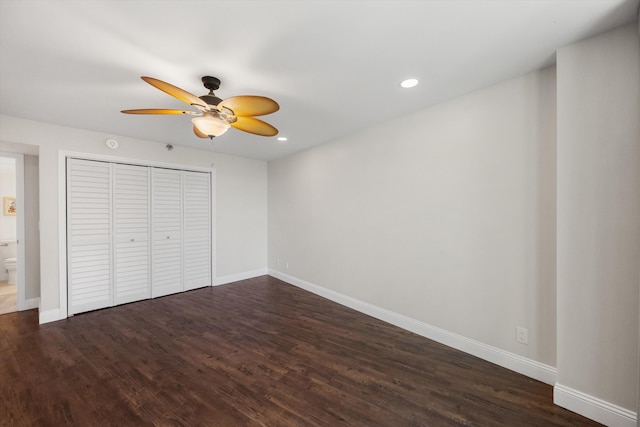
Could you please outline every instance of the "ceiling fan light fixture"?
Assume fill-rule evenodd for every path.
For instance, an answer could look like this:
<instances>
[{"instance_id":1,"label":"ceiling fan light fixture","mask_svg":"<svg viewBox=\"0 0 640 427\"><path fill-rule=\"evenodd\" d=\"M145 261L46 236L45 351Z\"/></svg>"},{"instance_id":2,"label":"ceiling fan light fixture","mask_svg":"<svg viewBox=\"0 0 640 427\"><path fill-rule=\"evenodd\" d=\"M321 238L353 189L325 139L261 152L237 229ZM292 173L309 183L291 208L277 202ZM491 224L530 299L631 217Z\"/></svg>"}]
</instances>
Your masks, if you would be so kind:
<instances>
[{"instance_id":1,"label":"ceiling fan light fixture","mask_svg":"<svg viewBox=\"0 0 640 427\"><path fill-rule=\"evenodd\" d=\"M212 115L206 114L200 117L193 118L192 121L199 131L211 138L220 136L226 132L230 127L229 123L223 120Z\"/></svg>"}]
</instances>

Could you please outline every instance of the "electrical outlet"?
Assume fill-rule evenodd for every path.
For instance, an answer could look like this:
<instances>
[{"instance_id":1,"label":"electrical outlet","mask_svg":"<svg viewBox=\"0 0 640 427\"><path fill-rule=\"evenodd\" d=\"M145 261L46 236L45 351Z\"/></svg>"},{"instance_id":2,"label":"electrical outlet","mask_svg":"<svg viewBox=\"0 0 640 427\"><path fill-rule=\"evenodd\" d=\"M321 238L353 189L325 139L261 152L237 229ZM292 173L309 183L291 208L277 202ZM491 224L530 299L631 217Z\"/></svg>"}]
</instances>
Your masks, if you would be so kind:
<instances>
[{"instance_id":1,"label":"electrical outlet","mask_svg":"<svg viewBox=\"0 0 640 427\"><path fill-rule=\"evenodd\" d=\"M526 328L520 327L516 327L516 341L524 344L528 344L528 331Z\"/></svg>"},{"instance_id":2,"label":"electrical outlet","mask_svg":"<svg viewBox=\"0 0 640 427\"><path fill-rule=\"evenodd\" d=\"M287 271L288 269L289 271L289 264L290 263L286 262L286 267L285 265Z\"/></svg>"},{"instance_id":3,"label":"electrical outlet","mask_svg":"<svg viewBox=\"0 0 640 427\"><path fill-rule=\"evenodd\" d=\"M276 266L278 267L280 262L278 258L276 261Z\"/></svg>"}]
</instances>

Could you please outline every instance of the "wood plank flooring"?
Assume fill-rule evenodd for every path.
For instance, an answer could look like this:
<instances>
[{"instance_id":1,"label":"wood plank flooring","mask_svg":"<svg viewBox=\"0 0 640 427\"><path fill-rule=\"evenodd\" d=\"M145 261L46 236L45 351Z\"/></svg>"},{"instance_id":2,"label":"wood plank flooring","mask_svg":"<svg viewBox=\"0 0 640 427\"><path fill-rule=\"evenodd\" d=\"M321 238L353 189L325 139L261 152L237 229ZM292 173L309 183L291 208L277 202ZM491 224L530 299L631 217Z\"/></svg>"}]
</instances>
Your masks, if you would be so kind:
<instances>
[{"instance_id":1,"label":"wood plank flooring","mask_svg":"<svg viewBox=\"0 0 640 427\"><path fill-rule=\"evenodd\" d=\"M333 303L268 276L77 315L66 320L38 326L37 310L0 315L0 424L14 426L116 426L340 426L589 426L598 424L552 404L552 387Z\"/></svg>"}]
</instances>

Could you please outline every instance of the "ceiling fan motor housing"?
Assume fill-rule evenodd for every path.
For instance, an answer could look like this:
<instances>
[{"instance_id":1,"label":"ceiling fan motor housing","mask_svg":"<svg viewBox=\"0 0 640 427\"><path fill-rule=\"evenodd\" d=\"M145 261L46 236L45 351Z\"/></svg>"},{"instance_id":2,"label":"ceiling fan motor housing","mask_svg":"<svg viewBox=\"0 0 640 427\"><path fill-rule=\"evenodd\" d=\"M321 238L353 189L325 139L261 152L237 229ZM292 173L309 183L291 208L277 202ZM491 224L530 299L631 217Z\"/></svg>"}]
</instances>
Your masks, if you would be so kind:
<instances>
[{"instance_id":1,"label":"ceiling fan motor housing","mask_svg":"<svg viewBox=\"0 0 640 427\"><path fill-rule=\"evenodd\" d=\"M207 94L207 95L200 96L199 98L206 102L208 105L217 106L221 101L222 103L222 99L216 96L211 94Z\"/></svg>"},{"instance_id":2,"label":"ceiling fan motor housing","mask_svg":"<svg viewBox=\"0 0 640 427\"><path fill-rule=\"evenodd\" d=\"M210 76L203 76L201 80L205 88L209 89L210 93L199 97L209 105L217 106L222 100L222 99L214 95L214 91L220 87L221 82L218 78Z\"/></svg>"}]
</instances>

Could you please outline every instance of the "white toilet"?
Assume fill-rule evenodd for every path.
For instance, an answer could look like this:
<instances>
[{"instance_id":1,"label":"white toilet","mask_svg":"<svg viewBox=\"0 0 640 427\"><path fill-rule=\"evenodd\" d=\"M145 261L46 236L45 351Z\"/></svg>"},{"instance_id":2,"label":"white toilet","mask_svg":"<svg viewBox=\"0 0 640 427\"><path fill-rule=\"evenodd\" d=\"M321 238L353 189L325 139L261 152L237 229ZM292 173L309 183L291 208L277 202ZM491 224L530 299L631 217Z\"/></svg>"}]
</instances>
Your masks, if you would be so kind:
<instances>
[{"instance_id":1,"label":"white toilet","mask_svg":"<svg viewBox=\"0 0 640 427\"><path fill-rule=\"evenodd\" d=\"M16 267L17 245L15 240L0 240L0 258L2 261L2 266L8 273L8 284L16 284L17 278ZM0 276L0 277L4 277L4 270Z\"/></svg>"},{"instance_id":2,"label":"white toilet","mask_svg":"<svg viewBox=\"0 0 640 427\"><path fill-rule=\"evenodd\" d=\"M12 285L15 285L17 280L16 275L16 257L11 257L3 260L3 264L4 268L8 271L8 283Z\"/></svg>"}]
</instances>

